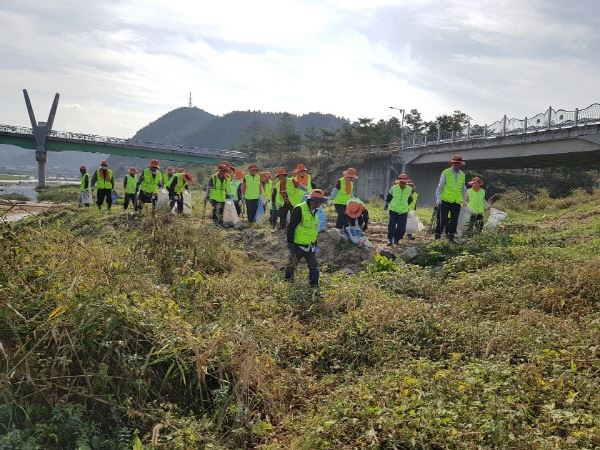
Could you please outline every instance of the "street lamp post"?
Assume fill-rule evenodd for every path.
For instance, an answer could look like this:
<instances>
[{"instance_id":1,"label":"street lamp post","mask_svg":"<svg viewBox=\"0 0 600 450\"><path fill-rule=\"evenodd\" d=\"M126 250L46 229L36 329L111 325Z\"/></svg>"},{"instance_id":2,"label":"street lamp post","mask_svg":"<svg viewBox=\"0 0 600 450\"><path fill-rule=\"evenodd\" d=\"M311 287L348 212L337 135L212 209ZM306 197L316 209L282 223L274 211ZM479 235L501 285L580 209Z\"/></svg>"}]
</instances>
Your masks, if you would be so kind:
<instances>
[{"instance_id":1,"label":"street lamp post","mask_svg":"<svg viewBox=\"0 0 600 450\"><path fill-rule=\"evenodd\" d=\"M403 146L403 127L405 112L405 110L403 109L390 106L389 108L391 109L398 110L401 114L401 119L400 138L400 147L402 150Z\"/></svg>"}]
</instances>

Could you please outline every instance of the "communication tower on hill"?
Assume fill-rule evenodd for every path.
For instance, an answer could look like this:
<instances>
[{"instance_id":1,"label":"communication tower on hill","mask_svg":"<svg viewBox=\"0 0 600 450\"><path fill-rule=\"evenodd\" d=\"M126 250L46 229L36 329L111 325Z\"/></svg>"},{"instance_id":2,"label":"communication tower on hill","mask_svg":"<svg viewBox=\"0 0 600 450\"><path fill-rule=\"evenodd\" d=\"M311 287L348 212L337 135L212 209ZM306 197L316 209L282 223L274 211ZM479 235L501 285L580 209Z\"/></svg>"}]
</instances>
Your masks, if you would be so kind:
<instances>
[{"instance_id":1,"label":"communication tower on hill","mask_svg":"<svg viewBox=\"0 0 600 450\"><path fill-rule=\"evenodd\" d=\"M192 108L192 95L191 90L189 94L189 98L188 107L191 108Z\"/></svg>"}]
</instances>

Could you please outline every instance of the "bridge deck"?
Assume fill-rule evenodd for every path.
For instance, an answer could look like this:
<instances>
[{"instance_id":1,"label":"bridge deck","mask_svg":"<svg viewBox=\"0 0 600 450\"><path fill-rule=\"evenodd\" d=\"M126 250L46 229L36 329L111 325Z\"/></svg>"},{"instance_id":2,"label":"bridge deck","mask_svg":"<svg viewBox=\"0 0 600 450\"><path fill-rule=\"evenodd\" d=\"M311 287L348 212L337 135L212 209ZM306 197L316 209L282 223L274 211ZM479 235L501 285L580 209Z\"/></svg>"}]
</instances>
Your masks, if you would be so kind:
<instances>
[{"instance_id":1,"label":"bridge deck","mask_svg":"<svg viewBox=\"0 0 600 450\"><path fill-rule=\"evenodd\" d=\"M49 151L74 151L100 153L132 157L151 158L199 164L212 164L222 160L228 160L240 162L248 159L248 155L235 151L173 145L125 139L73 133L52 131L47 138L45 148ZM0 144L14 145L21 148L36 149L36 143L31 129L27 128L0 125Z\"/></svg>"}]
</instances>

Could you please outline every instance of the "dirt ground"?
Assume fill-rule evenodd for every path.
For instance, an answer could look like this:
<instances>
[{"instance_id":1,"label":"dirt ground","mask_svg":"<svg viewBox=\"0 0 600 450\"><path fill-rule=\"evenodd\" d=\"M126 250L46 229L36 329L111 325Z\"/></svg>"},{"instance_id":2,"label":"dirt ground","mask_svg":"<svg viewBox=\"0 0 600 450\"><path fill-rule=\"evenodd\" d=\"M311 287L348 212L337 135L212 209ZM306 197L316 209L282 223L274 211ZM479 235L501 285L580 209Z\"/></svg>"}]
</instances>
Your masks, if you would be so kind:
<instances>
[{"instance_id":1,"label":"dirt ground","mask_svg":"<svg viewBox=\"0 0 600 450\"><path fill-rule=\"evenodd\" d=\"M13 222L31 215L36 215L51 209L64 206L63 204L52 203L48 202L26 202L22 201L0 200L0 221Z\"/></svg>"},{"instance_id":2,"label":"dirt ground","mask_svg":"<svg viewBox=\"0 0 600 450\"><path fill-rule=\"evenodd\" d=\"M386 246L387 238L387 224L374 222L369 224L367 236L372 244L372 248L361 248L344 240L336 240L327 232L319 233L318 244L320 251L318 258L321 269L325 272L335 272L340 271L348 273L355 273L364 269L365 265L373 261L373 257L376 252L384 249L399 256L407 247L420 247L432 238L427 238L424 231L413 241L406 240L399 245L392 248ZM247 252L250 257L255 257L266 260L278 269L282 269L287 263L289 252L287 248L286 235L285 230L275 230L265 226L256 226L243 229L226 228L226 232L230 235L231 241L237 244ZM331 223L328 230L332 228Z\"/></svg>"}]
</instances>

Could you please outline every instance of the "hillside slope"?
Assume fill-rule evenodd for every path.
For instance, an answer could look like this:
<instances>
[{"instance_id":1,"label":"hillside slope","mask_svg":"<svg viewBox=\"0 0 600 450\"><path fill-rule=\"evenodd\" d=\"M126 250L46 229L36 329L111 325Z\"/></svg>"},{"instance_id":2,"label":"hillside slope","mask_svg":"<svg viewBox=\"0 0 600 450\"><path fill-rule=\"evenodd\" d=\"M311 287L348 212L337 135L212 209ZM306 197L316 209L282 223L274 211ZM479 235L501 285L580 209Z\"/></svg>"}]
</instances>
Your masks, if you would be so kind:
<instances>
[{"instance_id":1,"label":"hillside slope","mask_svg":"<svg viewBox=\"0 0 600 450\"><path fill-rule=\"evenodd\" d=\"M261 227L242 231L222 230L201 223L202 197L195 198L195 213L187 219L165 213L139 219L114 210L111 214L71 209L0 228L0 297L1 336L0 387L4 404L0 408L1 448L124 448L192 449L259 448L265 449L438 448L597 448L600 444L600 251L600 192L577 192L566 198L552 201L544 192L530 200L518 193L506 193L496 205L510 214L500 233L488 233L456 245L431 241L424 233L403 245L417 246L420 255L410 264L379 259L356 264L357 250L344 243L323 247L321 290L313 294L307 287L304 266L293 283L285 283L275 261L285 260L285 251L273 242L284 237ZM374 221L385 219L379 203L370 205ZM350 270L334 262L354 261Z\"/></svg>"},{"instance_id":2,"label":"hillside slope","mask_svg":"<svg viewBox=\"0 0 600 450\"><path fill-rule=\"evenodd\" d=\"M214 120L216 116L195 107L191 108L181 107L169 112L142 128L134 135L133 139L137 139L155 142L174 144L181 144L186 137Z\"/></svg>"}]
</instances>

